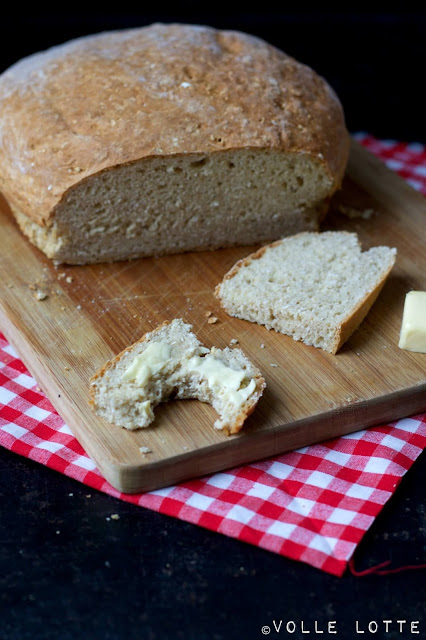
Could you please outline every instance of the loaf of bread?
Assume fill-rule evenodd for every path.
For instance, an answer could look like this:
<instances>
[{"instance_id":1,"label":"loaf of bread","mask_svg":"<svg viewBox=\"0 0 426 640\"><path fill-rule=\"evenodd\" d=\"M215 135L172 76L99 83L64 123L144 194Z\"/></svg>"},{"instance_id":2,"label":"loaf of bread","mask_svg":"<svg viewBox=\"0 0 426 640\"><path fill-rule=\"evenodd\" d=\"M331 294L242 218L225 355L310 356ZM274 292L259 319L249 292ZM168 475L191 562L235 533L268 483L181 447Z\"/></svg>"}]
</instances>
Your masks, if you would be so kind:
<instances>
[{"instance_id":1,"label":"loaf of bread","mask_svg":"<svg viewBox=\"0 0 426 640\"><path fill-rule=\"evenodd\" d=\"M91 403L97 413L111 423L131 430L146 427L154 420L153 410L158 404L171 398L184 399L194 398L211 404L220 416L213 426L230 435L240 431L247 416L251 414L263 392L265 382L259 370L253 365L239 348L211 349L202 346L192 331L192 327L181 319L176 319L169 323L165 323L125 350L106 364L91 378Z\"/></svg>"},{"instance_id":2,"label":"loaf of bread","mask_svg":"<svg viewBox=\"0 0 426 640\"><path fill-rule=\"evenodd\" d=\"M380 292L394 264L396 257L396 249L380 246L362 252L356 233L331 231L322 233L306 232L276 242L239 261L226 275L215 291L223 307L230 315L261 324L293 337L297 340L335 354L363 320Z\"/></svg>"},{"instance_id":3,"label":"loaf of bread","mask_svg":"<svg viewBox=\"0 0 426 640\"><path fill-rule=\"evenodd\" d=\"M340 185L347 161L349 141L341 105L331 87L314 71L256 37L241 33L181 24L155 24L147 27L99 34L78 39L21 60L0 76L0 187L25 235L56 262L82 264L265 242L304 230L317 229L333 193Z\"/></svg>"}]
</instances>

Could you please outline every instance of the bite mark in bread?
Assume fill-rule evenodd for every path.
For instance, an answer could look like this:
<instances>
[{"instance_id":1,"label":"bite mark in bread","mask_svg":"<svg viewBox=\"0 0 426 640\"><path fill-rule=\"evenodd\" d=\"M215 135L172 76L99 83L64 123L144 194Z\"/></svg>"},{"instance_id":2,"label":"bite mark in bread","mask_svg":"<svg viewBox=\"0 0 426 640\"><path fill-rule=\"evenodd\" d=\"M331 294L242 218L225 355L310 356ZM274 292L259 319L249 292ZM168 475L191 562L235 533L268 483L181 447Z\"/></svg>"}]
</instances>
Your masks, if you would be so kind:
<instances>
[{"instance_id":1,"label":"bite mark in bread","mask_svg":"<svg viewBox=\"0 0 426 640\"><path fill-rule=\"evenodd\" d=\"M159 403L172 398L181 399L194 398L211 404L220 416L213 426L229 434L237 434L241 429L246 419L253 411L265 387L265 381L260 372L239 348L208 349L200 343L189 325L180 319L165 323L136 342L103 366L91 379L90 400L95 412L110 422L131 430L147 427L154 421L154 409Z\"/></svg>"}]
</instances>

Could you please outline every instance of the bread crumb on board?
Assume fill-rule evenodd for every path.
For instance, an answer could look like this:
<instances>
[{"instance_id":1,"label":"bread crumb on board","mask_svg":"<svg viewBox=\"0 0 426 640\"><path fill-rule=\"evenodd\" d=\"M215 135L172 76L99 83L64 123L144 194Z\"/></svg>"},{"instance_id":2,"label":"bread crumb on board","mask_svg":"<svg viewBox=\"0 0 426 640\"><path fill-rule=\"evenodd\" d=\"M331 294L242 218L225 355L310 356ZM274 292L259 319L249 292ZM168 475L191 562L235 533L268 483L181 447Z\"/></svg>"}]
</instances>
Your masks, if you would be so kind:
<instances>
[{"instance_id":1,"label":"bread crumb on board","mask_svg":"<svg viewBox=\"0 0 426 640\"><path fill-rule=\"evenodd\" d=\"M215 316L210 316L207 321L208 324L214 324L218 322L218 318Z\"/></svg>"},{"instance_id":2,"label":"bread crumb on board","mask_svg":"<svg viewBox=\"0 0 426 640\"><path fill-rule=\"evenodd\" d=\"M152 451L149 447L145 446L141 446L140 445L139 450L143 456L144 455L148 454L153 452Z\"/></svg>"},{"instance_id":3,"label":"bread crumb on board","mask_svg":"<svg viewBox=\"0 0 426 640\"><path fill-rule=\"evenodd\" d=\"M36 300L41 301L42 301L48 298L48 294L44 291L39 289L34 292L33 296Z\"/></svg>"},{"instance_id":4,"label":"bread crumb on board","mask_svg":"<svg viewBox=\"0 0 426 640\"><path fill-rule=\"evenodd\" d=\"M351 219L361 218L369 220L375 212L372 208L364 208L366 209L351 207L353 206L349 206L342 204L338 204L337 211L342 214Z\"/></svg>"}]
</instances>

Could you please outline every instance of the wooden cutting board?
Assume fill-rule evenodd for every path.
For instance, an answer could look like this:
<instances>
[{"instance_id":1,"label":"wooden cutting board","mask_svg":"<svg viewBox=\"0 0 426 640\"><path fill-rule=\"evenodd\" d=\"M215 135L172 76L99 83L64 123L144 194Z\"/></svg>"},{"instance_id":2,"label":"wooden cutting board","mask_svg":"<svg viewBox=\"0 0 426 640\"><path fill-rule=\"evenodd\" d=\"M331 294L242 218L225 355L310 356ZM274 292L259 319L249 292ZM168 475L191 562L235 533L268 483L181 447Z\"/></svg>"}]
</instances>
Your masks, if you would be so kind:
<instances>
[{"instance_id":1,"label":"wooden cutting board","mask_svg":"<svg viewBox=\"0 0 426 640\"><path fill-rule=\"evenodd\" d=\"M398 247L397 264L365 321L335 356L248 322L228 317L213 296L213 290L234 262L253 250L247 247L85 267L55 267L21 235L3 199L0 208L2 232L0 261L1 277L0 326L54 406L108 481L121 492L145 491L279 453L380 423L403 417L426 409L426 355L403 351L397 348L405 293L412 289L426 289L426 200L354 141L346 179L324 228L357 231L364 248L380 244ZM226 347L233 337L264 374L268 388L240 435L228 437L212 428L216 415L211 407L195 400L169 402L157 408L153 426L133 433L112 425L94 415L88 403L89 378L108 359L164 321L180 317L192 324L197 336L208 346ZM209 325L206 314L210 310L219 320ZM37 299L37 290L48 294L44 300ZM141 446L149 447L151 453L142 455Z\"/></svg>"}]
</instances>

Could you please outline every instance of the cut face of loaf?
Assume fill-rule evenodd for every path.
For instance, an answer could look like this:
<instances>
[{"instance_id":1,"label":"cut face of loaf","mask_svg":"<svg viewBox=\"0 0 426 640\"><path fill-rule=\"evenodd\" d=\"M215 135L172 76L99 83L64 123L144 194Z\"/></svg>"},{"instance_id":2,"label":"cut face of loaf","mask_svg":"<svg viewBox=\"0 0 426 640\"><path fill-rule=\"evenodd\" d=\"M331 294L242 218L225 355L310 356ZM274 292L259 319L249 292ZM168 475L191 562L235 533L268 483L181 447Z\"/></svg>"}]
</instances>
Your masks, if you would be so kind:
<instances>
[{"instance_id":1,"label":"cut face of loaf","mask_svg":"<svg viewBox=\"0 0 426 640\"><path fill-rule=\"evenodd\" d=\"M303 233L274 243L240 261L230 270L216 290L216 294L225 309L230 315L264 325L269 329L274 329L306 344L321 348L335 354L365 317L380 291L395 262L396 250L386 247L374 247L362 253L356 234L344 232L325 232L321 233Z\"/></svg>"},{"instance_id":2,"label":"cut face of loaf","mask_svg":"<svg viewBox=\"0 0 426 640\"><path fill-rule=\"evenodd\" d=\"M112 423L131 430L149 426L154 419L154 409L158 404L171 398L182 399L194 398L211 404L220 416L213 426L230 435L240 431L247 416L252 413L265 387L265 381L256 367L251 363L240 349L209 349L203 347L191 330L191 326L176 318L170 324L166 323L144 337L105 365L91 380L91 402L96 413Z\"/></svg>"},{"instance_id":3,"label":"cut face of loaf","mask_svg":"<svg viewBox=\"0 0 426 640\"><path fill-rule=\"evenodd\" d=\"M25 234L50 257L59 262L79 264L117 260L265 242L304 230L317 228L327 206L329 193L333 188L332 181L320 163L307 157L268 151L248 150L146 159L132 164L108 170L89 178L71 189L58 206L51 226L42 227L15 209L17 220Z\"/></svg>"},{"instance_id":4,"label":"cut face of loaf","mask_svg":"<svg viewBox=\"0 0 426 640\"><path fill-rule=\"evenodd\" d=\"M25 58L0 75L0 187L26 236L57 262L81 264L264 242L305 230L316 229L335 190L340 186L348 157L349 139L340 102L328 84L311 69L258 38L243 33L182 24L156 24L147 27L88 36Z\"/></svg>"}]
</instances>

